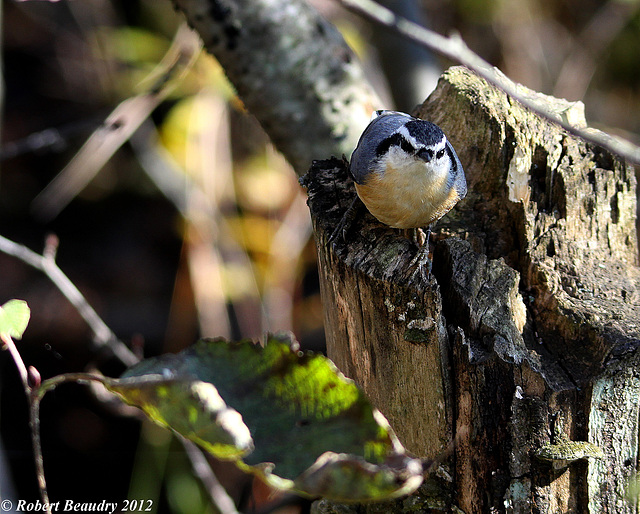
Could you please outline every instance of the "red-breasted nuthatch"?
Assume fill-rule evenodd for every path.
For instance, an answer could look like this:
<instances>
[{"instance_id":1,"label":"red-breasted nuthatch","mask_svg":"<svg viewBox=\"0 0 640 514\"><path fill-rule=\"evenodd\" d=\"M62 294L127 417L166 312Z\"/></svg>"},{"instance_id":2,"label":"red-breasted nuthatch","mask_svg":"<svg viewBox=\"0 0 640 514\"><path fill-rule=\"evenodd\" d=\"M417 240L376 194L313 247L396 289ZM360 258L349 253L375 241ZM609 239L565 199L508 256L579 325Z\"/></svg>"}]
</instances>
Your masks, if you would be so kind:
<instances>
[{"instance_id":1,"label":"red-breasted nuthatch","mask_svg":"<svg viewBox=\"0 0 640 514\"><path fill-rule=\"evenodd\" d=\"M406 229L427 228L426 239L412 264L420 265L428 261L428 243L432 225L453 208L458 201L465 197L467 190L465 175L458 156L443 132L437 125L400 112L383 110L375 112L372 120L363 133L352 155L349 168L354 180L357 194L372 215L383 223L395 228Z\"/></svg>"}]
</instances>

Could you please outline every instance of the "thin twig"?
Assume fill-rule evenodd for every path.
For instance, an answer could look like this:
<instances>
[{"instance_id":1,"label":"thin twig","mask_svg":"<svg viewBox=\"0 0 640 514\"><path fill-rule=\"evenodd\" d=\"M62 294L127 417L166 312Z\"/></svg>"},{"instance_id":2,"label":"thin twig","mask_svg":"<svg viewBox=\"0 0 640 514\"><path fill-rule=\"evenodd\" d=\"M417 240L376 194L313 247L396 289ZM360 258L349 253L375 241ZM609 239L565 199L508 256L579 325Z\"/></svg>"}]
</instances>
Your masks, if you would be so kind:
<instances>
[{"instance_id":1,"label":"thin twig","mask_svg":"<svg viewBox=\"0 0 640 514\"><path fill-rule=\"evenodd\" d=\"M22 358L12 338L7 334L3 333L0 337L5 347L9 352L15 363L29 403L29 422L38 484L45 512L51 513L48 494L44 472L42 450L40 435L39 404L39 397L36 390L42 387L40 383L34 384L34 388L29 382L29 374Z\"/></svg>"},{"instance_id":2,"label":"thin twig","mask_svg":"<svg viewBox=\"0 0 640 514\"><path fill-rule=\"evenodd\" d=\"M116 357L128 367L141 360L125 345L120 341L99 316L76 287L57 265L55 259L58 243L56 236L48 236L42 256L31 250L0 235L0 251L17 258L45 274L61 292L74 306L92 330L96 344L110 348ZM15 345L11 339L7 342L3 336L2 340L7 346L17 365L30 405L30 423L38 481L43 503L48 504L48 500L39 430L40 423L38 413L40 400L46 392L61 383L72 381L85 384L92 381L104 382L105 378L95 374L85 373L70 373L56 376L35 385L29 383L29 374ZM206 487L212 502L221 513L228 514L236 514L235 507L229 508L234 503L222 488L201 451L190 443L184 447L195 474Z\"/></svg>"},{"instance_id":3,"label":"thin twig","mask_svg":"<svg viewBox=\"0 0 640 514\"><path fill-rule=\"evenodd\" d=\"M44 471L44 464L41 441L40 434L40 426L39 407L41 398L29 394L29 424L31 432L32 442L37 479L41 497L43 503L46 507L47 514L51 514L51 510Z\"/></svg>"},{"instance_id":4,"label":"thin twig","mask_svg":"<svg viewBox=\"0 0 640 514\"><path fill-rule=\"evenodd\" d=\"M234 502L220 483L213 472L201 449L192 442L181 436L177 435L183 446L190 460L195 473L200 479L212 498L218 510L223 514L238 514L236 507Z\"/></svg>"},{"instance_id":5,"label":"thin twig","mask_svg":"<svg viewBox=\"0 0 640 514\"><path fill-rule=\"evenodd\" d=\"M28 396L31 392L31 388L28 380L28 374L27 369L17 349L13 340L8 334L2 333L0 337L2 341L14 360L16 364L17 369L24 388Z\"/></svg>"},{"instance_id":6,"label":"thin twig","mask_svg":"<svg viewBox=\"0 0 640 514\"><path fill-rule=\"evenodd\" d=\"M92 381L104 382L105 378L99 375L84 373L70 373L56 376L41 383L35 384L32 387L27 384L24 389L28 392L30 421L29 424L31 431L32 441L38 484L40 491L42 501L45 507L46 514L51 514L51 507L47 490L40 433L40 424L39 409L40 403L46 392L53 389L59 384L68 382L85 383ZM24 365L20 356L16 350L17 358L14 354L14 359L19 367Z\"/></svg>"},{"instance_id":7,"label":"thin twig","mask_svg":"<svg viewBox=\"0 0 640 514\"><path fill-rule=\"evenodd\" d=\"M531 98L523 96L518 90L518 86L486 61L469 49L459 36L445 37L397 15L390 10L378 4L372 0L338 0L346 8L390 29L448 58L465 66L490 83L510 96L535 113L557 124L567 131L589 142L608 150L632 163L640 164L640 148L625 140L591 129L585 130L575 127L567 121L550 112L543 106Z\"/></svg>"},{"instance_id":8,"label":"thin twig","mask_svg":"<svg viewBox=\"0 0 640 514\"><path fill-rule=\"evenodd\" d=\"M196 34L184 23L176 32L172 44L160 63L145 79L148 86L145 92L128 98L122 102L108 115L103 124L94 131L74 157L34 200L33 207L35 214L45 219L52 219L89 183L111 157L131 136L169 94L181 80L196 60L200 49L200 42Z\"/></svg>"},{"instance_id":9,"label":"thin twig","mask_svg":"<svg viewBox=\"0 0 640 514\"><path fill-rule=\"evenodd\" d=\"M104 115L99 118L95 118L91 117L83 120L74 122L58 127L53 127L45 129L41 131L32 133L25 137L14 141L3 142L2 148L0 148L0 162L14 158L22 155L45 151L60 152L67 149L71 144L72 139L91 130L94 130L104 122Z\"/></svg>"},{"instance_id":10,"label":"thin twig","mask_svg":"<svg viewBox=\"0 0 640 514\"><path fill-rule=\"evenodd\" d=\"M118 339L87 301L78 289L56 264L55 259L58 243L57 236L48 236L43 255L38 254L27 247L14 242L0 235L0 251L17 258L44 273L77 310L93 332L94 343L99 347L108 347L125 365L130 366L140 361L127 346Z\"/></svg>"}]
</instances>

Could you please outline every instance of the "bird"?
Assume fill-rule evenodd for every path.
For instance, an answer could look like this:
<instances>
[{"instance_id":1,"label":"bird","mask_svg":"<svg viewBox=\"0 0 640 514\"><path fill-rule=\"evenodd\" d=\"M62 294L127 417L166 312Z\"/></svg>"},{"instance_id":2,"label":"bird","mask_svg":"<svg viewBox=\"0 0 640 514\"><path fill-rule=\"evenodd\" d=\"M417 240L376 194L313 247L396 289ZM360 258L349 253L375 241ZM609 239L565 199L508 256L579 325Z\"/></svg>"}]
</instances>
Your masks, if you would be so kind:
<instances>
[{"instance_id":1,"label":"bird","mask_svg":"<svg viewBox=\"0 0 640 514\"><path fill-rule=\"evenodd\" d=\"M463 167L453 147L441 129L435 124L398 111L381 110L375 111L369 124L363 132L349 162L349 171L354 181L357 196L331 238L351 223L359 199L377 220L393 228L411 230L420 249L409 266L421 268L427 262L429 275L432 266L428 258L430 233L433 225L467 195L467 185ZM418 240L418 230L426 227L425 240L421 245Z\"/></svg>"}]
</instances>

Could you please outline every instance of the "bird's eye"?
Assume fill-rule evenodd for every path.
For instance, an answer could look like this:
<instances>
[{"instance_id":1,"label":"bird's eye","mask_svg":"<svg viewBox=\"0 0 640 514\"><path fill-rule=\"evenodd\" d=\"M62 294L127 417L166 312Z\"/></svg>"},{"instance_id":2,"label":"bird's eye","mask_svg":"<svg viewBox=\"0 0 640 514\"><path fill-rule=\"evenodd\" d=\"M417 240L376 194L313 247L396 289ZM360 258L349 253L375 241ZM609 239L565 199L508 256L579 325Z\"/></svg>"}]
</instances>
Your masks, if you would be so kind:
<instances>
[{"instance_id":1,"label":"bird's eye","mask_svg":"<svg viewBox=\"0 0 640 514\"><path fill-rule=\"evenodd\" d=\"M433 150L425 148L421 148L421 149L417 151L416 156L420 159L426 162L430 162L433 158Z\"/></svg>"},{"instance_id":2,"label":"bird's eye","mask_svg":"<svg viewBox=\"0 0 640 514\"><path fill-rule=\"evenodd\" d=\"M444 148L440 150L436 153L436 158L439 159L443 157L445 153L445 149Z\"/></svg>"}]
</instances>

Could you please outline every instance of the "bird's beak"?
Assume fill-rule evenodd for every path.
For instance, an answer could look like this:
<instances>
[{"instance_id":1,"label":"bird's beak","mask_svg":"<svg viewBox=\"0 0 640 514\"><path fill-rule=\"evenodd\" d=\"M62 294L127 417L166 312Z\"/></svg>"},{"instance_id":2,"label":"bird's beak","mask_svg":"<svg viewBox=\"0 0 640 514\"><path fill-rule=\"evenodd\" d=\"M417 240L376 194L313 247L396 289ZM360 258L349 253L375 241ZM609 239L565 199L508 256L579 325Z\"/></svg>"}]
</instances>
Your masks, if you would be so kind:
<instances>
[{"instance_id":1,"label":"bird's beak","mask_svg":"<svg viewBox=\"0 0 640 514\"><path fill-rule=\"evenodd\" d=\"M417 157L427 163L431 161L434 155L432 150L424 148L421 148L416 154Z\"/></svg>"}]
</instances>

